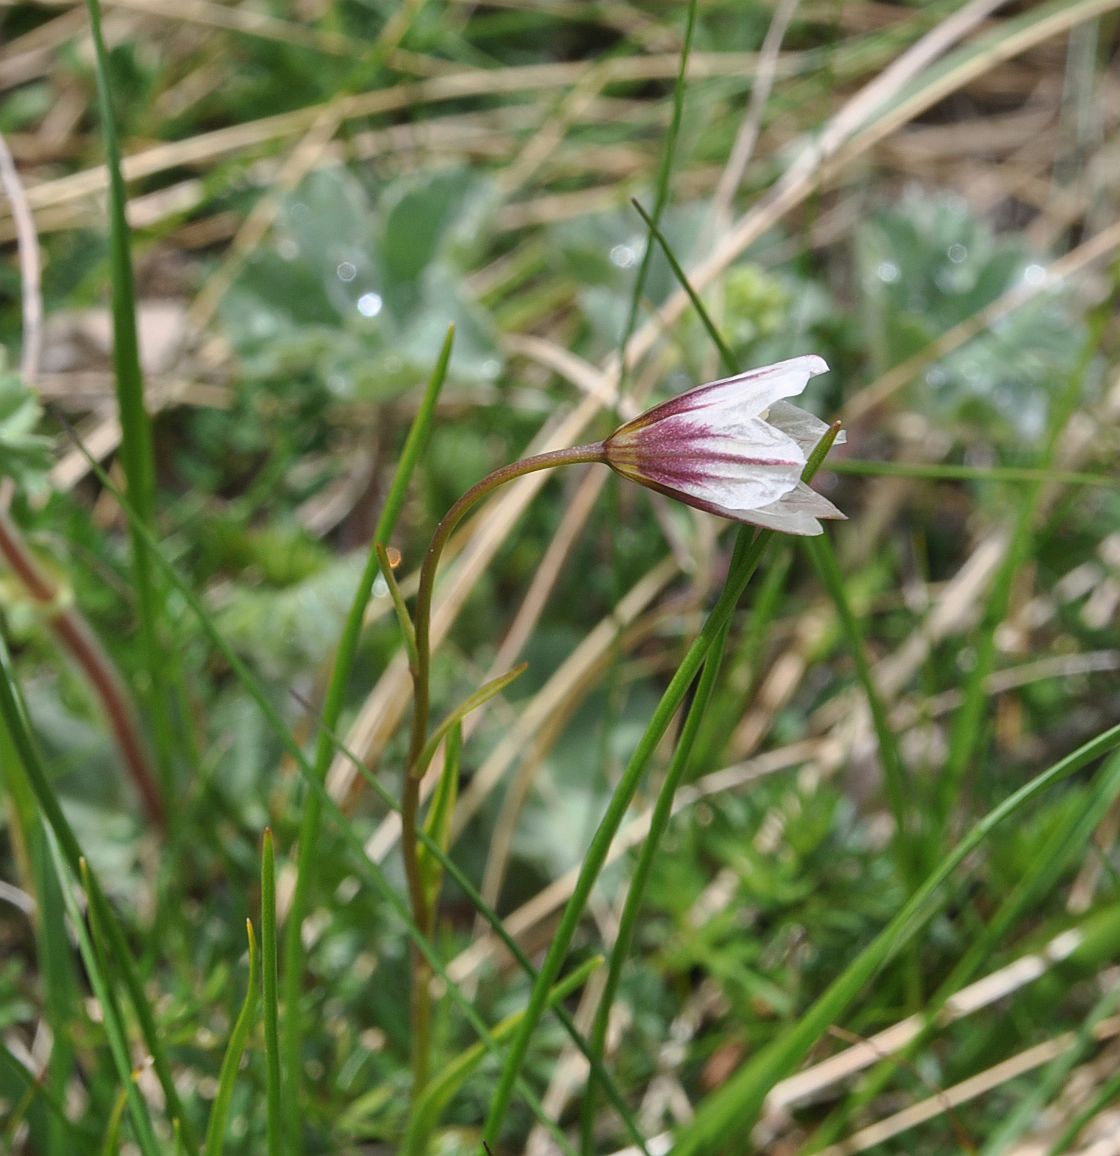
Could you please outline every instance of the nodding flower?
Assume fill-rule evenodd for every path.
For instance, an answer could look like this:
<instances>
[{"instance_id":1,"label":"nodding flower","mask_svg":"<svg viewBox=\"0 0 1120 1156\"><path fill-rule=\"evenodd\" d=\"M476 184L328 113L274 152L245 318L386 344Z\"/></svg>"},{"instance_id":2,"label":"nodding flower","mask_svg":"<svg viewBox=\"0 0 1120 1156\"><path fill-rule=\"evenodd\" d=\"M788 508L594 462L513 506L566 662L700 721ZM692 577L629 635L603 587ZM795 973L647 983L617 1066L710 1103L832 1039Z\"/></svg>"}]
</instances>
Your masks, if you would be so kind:
<instances>
[{"instance_id":1,"label":"nodding flower","mask_svg":"<svg viewBox=\"0 0 1120 1156\"><path fill-rule=\"evenodd\" d=\"M800 480L808 455L830 427L817 418L781 399L801 394L811 377L829 370L820 356L806 355L702 385L653 408L617 429L603 444L605 461L619 474L691 506L733 520L791 534L818 535L823 531L818 519L845 519L844 513Z\"/></svg>"}]
</instances>

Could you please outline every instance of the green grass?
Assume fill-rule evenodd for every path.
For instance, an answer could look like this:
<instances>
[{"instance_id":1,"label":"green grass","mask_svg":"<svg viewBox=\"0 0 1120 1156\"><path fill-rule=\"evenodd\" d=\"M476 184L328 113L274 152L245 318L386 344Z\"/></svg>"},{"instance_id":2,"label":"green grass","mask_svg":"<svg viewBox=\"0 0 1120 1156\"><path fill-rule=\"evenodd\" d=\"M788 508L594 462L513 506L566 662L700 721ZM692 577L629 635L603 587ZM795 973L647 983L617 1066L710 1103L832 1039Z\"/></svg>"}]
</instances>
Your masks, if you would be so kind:
<instances>
[{"instance_id":1,"label":"green grass","mask_svg":"<svg viewBox=\"0 0 1120 1156\"><path fill-rule=\"evenodd\" d=\"M1012 1153L1025 1144L1075 1154L1112 1123L1119 1087L1099 1059L1114 1034L1120 695L1115 279L1119 240L1100 179L1117 115L1106 98L1118 27L1107 0L1030 4L980 17L966 6L429 3L337 5L277 20L235 5L182 15L113 6L66 14L17 3L1 15L3 238L11 243L0 310L0 791L0 1149L14 1153L625 1152ZM478 504L450 537L436 577L430 679L415 629L418 575L436 523L479 478L521 457L604 437L618 420L698 382L809 351L829 360L801 404L849 428L814 480L849 517L811 540L731 528L587 466L517 478ZM406 767L430 765L405 876L399 836ZM437 722L409 736L416 684ZM415 977L431 975L430 1003L416 1019Z\"/></svg>"}]
</instances>

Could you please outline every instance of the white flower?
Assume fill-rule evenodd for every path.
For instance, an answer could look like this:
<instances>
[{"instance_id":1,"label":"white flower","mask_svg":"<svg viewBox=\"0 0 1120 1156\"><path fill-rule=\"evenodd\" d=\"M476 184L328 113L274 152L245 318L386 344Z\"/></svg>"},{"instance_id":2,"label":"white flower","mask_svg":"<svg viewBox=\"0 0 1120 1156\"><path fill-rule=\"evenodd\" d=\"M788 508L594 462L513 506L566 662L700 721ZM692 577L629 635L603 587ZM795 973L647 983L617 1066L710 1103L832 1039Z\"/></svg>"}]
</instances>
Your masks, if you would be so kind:
<instances>
[{"instance_id":1,"label":"white flower","mask_svg":"<svg viewBox=\"0 0 1120 1156\"><path fill-rule=\"evenodd\" d=\"M657 406L619 428L604 442L605 460L618 473L696 508L734 520L788 533L815 536L823 531L818 519L843 519L846 515L800 480L808 455L829 428L821 420L781 399L801 394L810 378L829 369L822 357L806 355L704 385Z\"/></svg>"}]
</instances>

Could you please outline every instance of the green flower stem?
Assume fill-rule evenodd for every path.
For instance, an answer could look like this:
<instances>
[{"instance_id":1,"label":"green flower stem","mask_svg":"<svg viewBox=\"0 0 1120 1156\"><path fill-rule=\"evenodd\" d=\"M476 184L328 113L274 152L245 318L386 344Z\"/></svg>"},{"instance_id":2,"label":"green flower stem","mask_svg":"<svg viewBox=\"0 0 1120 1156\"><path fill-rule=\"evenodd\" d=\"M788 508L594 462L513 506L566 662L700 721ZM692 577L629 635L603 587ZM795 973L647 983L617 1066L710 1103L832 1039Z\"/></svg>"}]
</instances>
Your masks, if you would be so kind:
<instances>
[{"instance_id":1,"label":"green flower stem","mask_svg":"<svg viewBox=\"0 0 1120 1156\"><path fill-rule=\"evenodd\" d=\"M417 678L416 703L413 719L409 766L411 770L424 745L429 717L430 625L435 576L439 561L449 537L465 516L478 502L504 484L530 473L561 466L593 462L606 462L604 443L598 442L560 450L551 451L520 460L495 470L460 497L437 526L421 569L416 602L415 627L417 657L415 674Z\"/></svg>"},{"instance_id":2,"label":"green flower stem","mask_svg":"<svg viewBox=\"0 0 1120 1156\"><path fill-rule=\"evenodd\" d=\"M432 603L437 566L450 535L476 504L499 487L528 473L569 465L605 461L604 443L599 442L535 455L497 469L470 489L453 505L436 528L421 569L415 609L415 655L410 664L414 688L414 703L410 746L401 801L401 848L413 917L422 936L430 938L434 931L435 903L424 886L420 860L418 835L421 781L426 763L424 756L430 720L430 636ZM429 1066L431 1004L430 981L432 973L429 961L414 946L411 1008L413 1096L418 1097L427 1085Z\"/></svg>"}]
</instances>

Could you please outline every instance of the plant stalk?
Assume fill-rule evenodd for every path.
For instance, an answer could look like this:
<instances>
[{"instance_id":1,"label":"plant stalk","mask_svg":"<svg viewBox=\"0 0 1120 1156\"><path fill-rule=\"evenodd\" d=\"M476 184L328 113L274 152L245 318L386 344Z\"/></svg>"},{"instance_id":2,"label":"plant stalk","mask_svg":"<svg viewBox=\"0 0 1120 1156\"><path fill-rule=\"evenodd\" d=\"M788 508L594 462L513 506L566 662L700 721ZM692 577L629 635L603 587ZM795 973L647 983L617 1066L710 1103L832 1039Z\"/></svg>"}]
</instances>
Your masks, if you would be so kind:
<instances>
[{"instance_id":1,"label":"plant stalk","mask_svg":"<svg viewBox=\"0 0 1120 1156\"><path fill-rule=\"evenodd\" d=\"M415 608L415 658L410 664L414 690L414 703L410 743L401 800L401 845L410 903L416 925L424 938L430 939L434 931L436 904L424 888L419 855L419 817L422 779L427 762L423 759L430 723L431 614L436 572L444 549L455 528L478 502L506 483L533 472L574 464L605 462L605 446L600 442L535 455L496 469L461 496L437 525L421 568ZM414 943L411 1000L413 1099L421 1095L427 1085L429 1073L431 1024L431 964Z\"/></svg>"}]
</instances>

